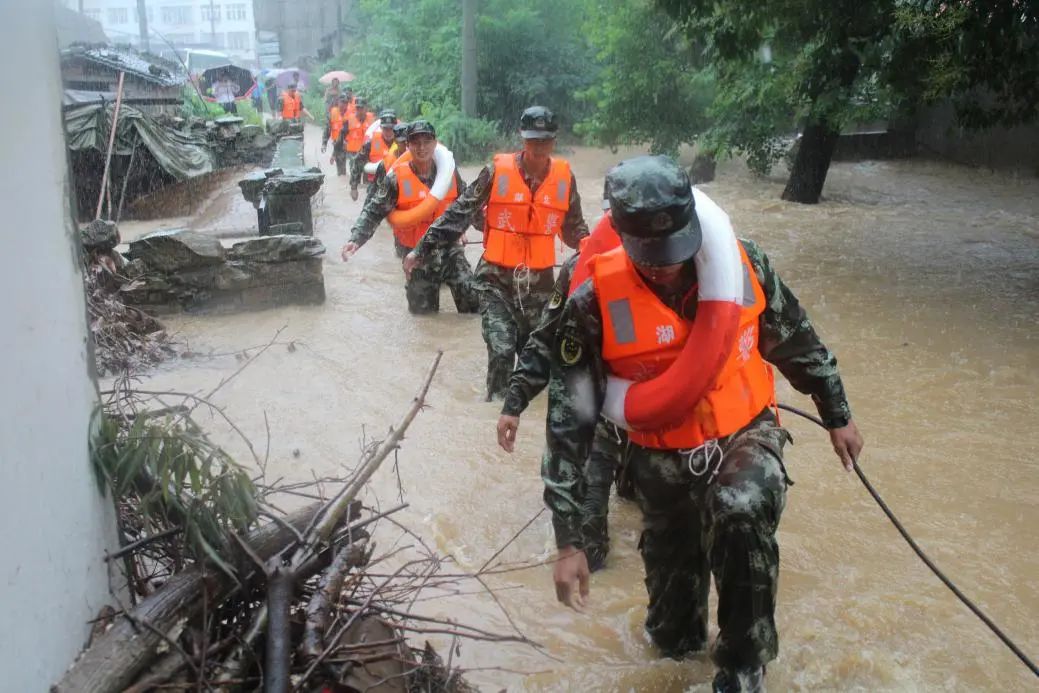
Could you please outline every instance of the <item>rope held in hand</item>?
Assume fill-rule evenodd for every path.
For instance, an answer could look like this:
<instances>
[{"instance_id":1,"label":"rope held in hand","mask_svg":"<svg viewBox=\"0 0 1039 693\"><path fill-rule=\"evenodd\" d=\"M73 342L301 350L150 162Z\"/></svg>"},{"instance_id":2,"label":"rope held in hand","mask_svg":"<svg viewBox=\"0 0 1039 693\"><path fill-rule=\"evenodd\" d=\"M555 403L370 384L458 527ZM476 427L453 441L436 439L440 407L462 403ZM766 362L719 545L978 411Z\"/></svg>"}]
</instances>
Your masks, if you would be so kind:
<instances>
[{"instance_id":1,"label":"rope held in hand","mask_svg":"<svg viewBox=\"0 0 1039 693\"><path fill-rule=\"evenodd\" d=\"M977 606L941 571L918 545L866 477L856 461L853 461L853 468L856 474L867 490L891 522L916 554L927 566L957 597L963 603L1039 678L1039 667ZM826 428L821 419L800 409L784 404L778 404L778 407L809 420L821 427Z\"/></svg>"}]
</instances>

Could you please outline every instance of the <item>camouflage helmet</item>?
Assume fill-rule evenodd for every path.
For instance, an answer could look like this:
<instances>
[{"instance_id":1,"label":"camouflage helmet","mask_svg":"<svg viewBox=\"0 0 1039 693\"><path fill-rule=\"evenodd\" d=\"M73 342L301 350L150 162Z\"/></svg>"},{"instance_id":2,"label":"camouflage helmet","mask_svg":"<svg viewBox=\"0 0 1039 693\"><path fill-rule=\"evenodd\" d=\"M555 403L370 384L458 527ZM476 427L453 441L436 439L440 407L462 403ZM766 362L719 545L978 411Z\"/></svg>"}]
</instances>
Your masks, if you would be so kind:
<instances>
[{"instance_id":1,"label":"camouflage helmet","mask_svg":"<svg viewBox=\"0 0 1039 693\"><path fill-rule=\"evenodd\" d=\"M520 135L525 139L555 139L558 128L556 117L552 111L542 106L530 106L522 114L520 120Z\"/></svg>"},{"instance_id":2,"label":"camouflage helmet","mask_svg":"<svg viewBox=\"0 0 1039 693\"><path fill-rule=\"evenodd\" d=\"M693 257L700 248L702 235L690 182L686 172L669 156L640 156L620 163L607 174L606 184L613 224L629 257L636 263L652 266L662 266L682 263Z\"/></svg>"},{"instance_id":3,"label":"camouflage helmet","mask_svg":"<svg viewBox=\"0 0 1039 693\"><path fill-rule=\"evenodd\" d=\"M428 134L435 138L436 136L436 131L433 125L428 120L420 119L410 123L407 134L409 139L414 136L420 134Z\"/></svg>"}]
</instances>

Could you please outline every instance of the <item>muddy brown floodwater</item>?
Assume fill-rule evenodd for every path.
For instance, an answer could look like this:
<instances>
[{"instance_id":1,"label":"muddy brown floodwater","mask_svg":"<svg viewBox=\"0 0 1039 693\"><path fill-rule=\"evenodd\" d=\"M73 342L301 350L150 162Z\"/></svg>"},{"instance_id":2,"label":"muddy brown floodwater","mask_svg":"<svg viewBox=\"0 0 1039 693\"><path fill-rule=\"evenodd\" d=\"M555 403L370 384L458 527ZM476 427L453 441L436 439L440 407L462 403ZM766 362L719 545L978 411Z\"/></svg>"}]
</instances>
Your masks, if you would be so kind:
<instances>
[{"instance_id":1,"label":"muddy brown floodwater","mask_svg":"<svg viewBox=\"0 0 1039 693\"><path fill-rule=\"evenodd\" d=\"M861 465L925 549L1033 657L1039 657L1039 461L1036 426L1039 378L1039 182L939 164L913 161L834 165L822 204L808 207L779 201L783 180L755 178L736 162L719 167L719 180L702 188L728 211L739 234L759 241L838 355L855 417L868 442ZM254 441L265 440L264 411L270 420L271 474L300 479L330 473L357 460L362 431L380 433L401 415L438 348L446 352L426 409L413 424L398 460L408 508L402 519L466 570L476 570L541 508L540 461L545 401L542 395L523 418L516 454L502 453L494 441L498 406L483 402L485 352L476 315L409 316L399 267L386 226L346 265L337 254L360 207L325 161L326 185L315 210L317 233L329 250L325 263L326 304L223 317L179 317L166 321L195 352L222 354L265 343L284 325L281 341L297 340L301 349L272 348L218 393L217 400ZM919 563L853 476L843 474L821 430L787 415L796 444L788 450L788 468L795 481L779 532L782 557L778 614L782 654L767 670L771 690L1035 690L1035 678ZM607 569L593 576L588 612L580 615L556 605L548 566L500 576L491 583L523 632L542 643L551 658L524 646L465 643L455 661L467 667L508 669L473 672L470 678L489 690L707 691L712 672L707 661L660 661L643 633L644 599L637 509L615 499L611 507L613 546ZM232 354L175 360L148 376L148 385L207 390L241 366ZM627 152L580 149L570 152L589 222L598 218L603 172ZM475 595L422 603L423 610L505 633L510 627L489 597ZM547 513L502 554L506 561L545 561L554 551ZM372 481L370 494L395 503L398 482L387 468ZM228 228L249 227L252 208L229 204ZM780 401L812 408L806 399L781 383ZM211 423L231 451L247 460L242 444ZM309 130L306 161L318 162L316 129ZM467 181L479 169L465 167ZM468 252L475 266L478 245Z\"/></svg>"}]
</instances>

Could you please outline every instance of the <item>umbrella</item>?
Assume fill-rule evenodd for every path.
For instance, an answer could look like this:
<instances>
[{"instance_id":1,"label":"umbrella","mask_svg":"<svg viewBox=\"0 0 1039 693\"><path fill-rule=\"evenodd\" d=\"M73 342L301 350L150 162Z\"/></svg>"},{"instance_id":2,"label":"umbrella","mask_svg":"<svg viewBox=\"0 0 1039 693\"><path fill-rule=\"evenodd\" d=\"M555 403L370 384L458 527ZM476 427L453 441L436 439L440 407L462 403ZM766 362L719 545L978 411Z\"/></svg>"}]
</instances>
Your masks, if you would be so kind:
<instances>
[{"instance_id":1,"label":"umbrella","mask_svg":"<svg viewBox=\"0 0 1039 693\"><path fill-rule=\"evenodd\" d=\"M293 84L297 84L297 88L306 89L309 79L309 72L295 68L286 68L275 71L272 71L268 76L274 78L277 86L284 89ZM300 75L297 81L296 74Z\"/></svg>"},{"instance_id":2,"label":"umbrella","mask_svg":"<svg viewBox=\"0 0 1039 693\"><path fill-rule=\"evenodd\" d=\"M199 85L207 100L216 101L211 89L225 74L237 88L235 95L238 100L249 98L255 85L251 71L245 68L228 64L207 69L202 74L199 81Z\"/></svg>"},{"instance_id":3,"label":"umbrella","mask_svg":"<svg viewBox=\"0 0 1039 693\"><path fill-rule=\"evenodd\" d=\"M353 81L356 77L351 73L340 70L335 70L327 73L320 77L319 82L322 84L331 84L333 79L338 79L341 83Z\"/></svg>"}]
</instances>

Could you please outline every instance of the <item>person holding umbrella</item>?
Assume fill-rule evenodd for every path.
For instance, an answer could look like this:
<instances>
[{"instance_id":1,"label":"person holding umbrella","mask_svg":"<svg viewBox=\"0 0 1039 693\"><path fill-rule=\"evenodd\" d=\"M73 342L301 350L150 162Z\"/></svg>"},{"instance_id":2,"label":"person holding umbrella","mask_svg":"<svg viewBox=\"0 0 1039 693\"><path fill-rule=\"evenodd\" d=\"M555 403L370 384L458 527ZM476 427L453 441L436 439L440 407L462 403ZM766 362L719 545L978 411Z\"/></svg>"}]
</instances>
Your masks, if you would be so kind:
<instances>
[{"instance_id":1,"label":"person holding umbrella","mask_svg":"<svg viewBox=\"0 0 1039 693\"><path fill-rule=\"evenodd\" d=\"M211 90L213 97L223 108L226 113L232 113L237 114L237 110L235 100L240 91L239 85L232 81L229 72L224 71L212 85Z\"/></svg>"}]
</instances>

